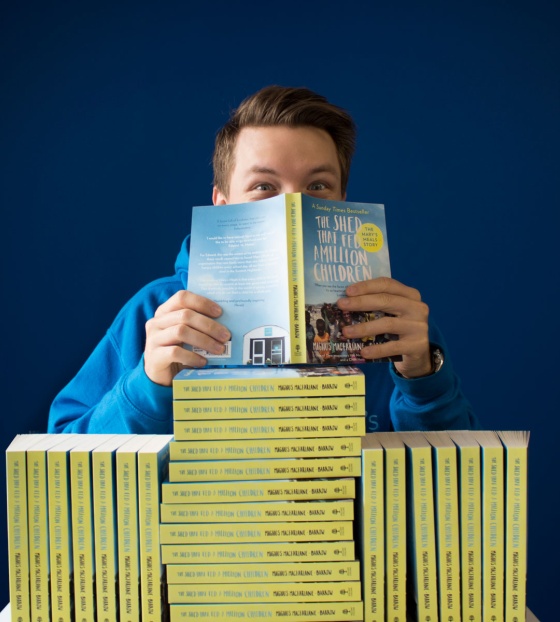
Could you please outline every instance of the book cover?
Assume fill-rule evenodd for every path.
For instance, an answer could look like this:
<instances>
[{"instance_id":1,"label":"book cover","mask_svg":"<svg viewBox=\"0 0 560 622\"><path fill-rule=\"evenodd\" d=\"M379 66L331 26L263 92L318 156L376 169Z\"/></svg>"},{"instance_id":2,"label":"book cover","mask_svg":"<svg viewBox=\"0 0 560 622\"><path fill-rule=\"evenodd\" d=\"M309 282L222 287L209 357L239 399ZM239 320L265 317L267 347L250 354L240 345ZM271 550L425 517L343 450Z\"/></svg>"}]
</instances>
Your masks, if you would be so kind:
<instances>
[{"instance_id":1,"label":"book cover","mask_svg":"<svg viewBox=\"0 0 560 622\"><path fill-rule=\"evenodd\" d=\"M118 562L117 539L116 477L116 449L135 435L129 434L122 434L113 436L92 450L92 471L94 514L94 544L96 572L96 609L98 622L111 622L117 619L118 613Z\"/></svg>"},{"instance_id":2,"label":"book cover","mask_svg":"<svg viewBox=\"0 0 560 622\"><path fill-rule=\"evenodd\" d=\"M304 479L331 477L358 477L361 472L361 462L359 457L346 457L302 458L281 458L261 459L188 461L174 462L169 463L169 482L190 482L211 481L287 479L285 478Z\"/></svg>"},{"instance_id":3,"label":"book cover","mask_svg":"<svg viewBox=\"0 0 560 622\"><path fill-rule=\"evenodd\" d=\"M481 447L482 467L482 577L483 619L504 620L504 557L505 553L504 522L504 447L495 431L481 431L477 430L472 432Z\"/></svg>"},{"instance_id":4,"label":"book cover","mask_svg":"<svg viewBox=\"0 0 560 622\"><path fill-rule=\"evenodd\" d=\"M118 447L116 455L117 507L117 534L118 570L119 618L121 622L137 622L141 619L140 588L139 518L138 503L138 482L137 451L156 435L138 435Z\"/></svg>"},{"instance_id":5,"label":"book cover","mask_svg":"<svg viewBox=\"0 0 560 622\"><path fill-rule=\"evenodd\" d=\"M238 584L288 582L360 581L360 564L358 560L337 562L294 562L250 564L240 563L231 565L225 564L168 564L167 569L167 584L197 584L201 583Z\"/></svg>"},{"instance_id":6,"label":"book cover","mask_svg":"<svg viewBox=\"0 0 560 622\"><path fill-rule=\"evenodd\" d=\"M362 572L362 592L364 604L364 622L385 622L385 522L384 518L385 502L384 479L384 460L383 449L373 432L362 437L362 445L361 458L362 462L361 491L361 510L359 514L359 535L358 540L361 552Z\"/></svg>"},{"instance_id":7,"label":"book cover","mask_svg":"<svg viewBox=\"0 0 560 622\"><path fill-rule=\"evenodd\" d=\"M355 437L276 439L278 438L260 439L215 440L201 441L171 441L170 446L170 460L179 462L193 460L217 460L275 458L303 458L359 456L360 450L360 437Z\"/></svg>"},{"instance_id":8,"label":"book cover","mask_svg":"<svg viewBox=\"0 0 560 622\"><path fill-rule=\"evenodd\" d=\"M386 575L386 612L387 620L394 622L406 622L407 543L406 506L407 501L406 480L406 453L405 446L398 433L390 432L377 432L376 437L384 449L385 485L385 547L386 557L385 561Z\"/></svg>"},{"instance_id":9,"label":"book cover","mask_svg":"<svg viewBox=\"0 0 560 622\"><path fill-rule=\"evenodd\" d=\"M210 503L214 502L227 503L255 501L269 501L282 500L287 501L327 499L355 499L355 478L333 478L317 480L256 480L221 482L171 482L164 480L162 484L162 502L170 504L179 503Z\"/></svg>"},{"instance_id":10,"label":"book cover","mask_svg":"<svg viewBox=\"0 0 560 622\"><path fill-rule=\"evenodd\" d=\"M438 567L438 587L440 616L442 620L456 619L460 617L461 609L460 550L460 520L459 522L457 449L447 431L431 431L424 434L433 448L433 464Z\"/></svg>"},{"instance_id":11,"label":"book cover","mask_svg":"<svg viewBox=\"0 0 560 622\"><path fill-rule=\"evenodd\" d=\"M161 482L167 474L169 459L169 444L173 435L157 435L138 450L138 500L139 522L139 540L141 587L141 618L143 622L161 622L164 613L165 601L164 579L165 575L160 552L160 524L159 515Z\"/></svg>"},{"instance_id":12,"label":"book cover","mask_svg":"<svg viewBox=\"0 0 560 622\"><path fill-rule=\"evenodd\" d=\"M6 450L7 518L9 581L9 591L12 620L16 622L25 622L30 620L31 611L30 606L30 579L29 546L28 503L27 478L27 450L46 434L22 434L15 437Z\"/></svg>"},{"instance_id":13,"label":"book cover","mask_svg":"<svg viewBox=\"0 0 560 622\"><path fill-rule=\"evenodd\" d=\"M92 462L91 456L93 449L113 436L109 434L85 434L80 436L80 442L70 450L70 459L71 475L70 479L71 493L72 541L74 576L74 592L75 614L76 619L87 620L95 619L96 611L96 574L95 561Z\"/></svg>"},{"instance_id":14,"label":"book cover","mask_svg":"<svg viewBox=\"0 0 560 622\"><path fill-rule=\"evenodd\" d=\"M294 193L242 204L224 206L198 206L193 208L192 217L188 289L216 301L223 309L221 320L233 333L224 355L218 356L202 352L212 364L224 365L341 364L364 361L360 353L365 341L346 339L342 334L342 325L376 319L375 311L345 313L335 305L349 284L382 276L391 277L384 206L377 204L331 201ZM383 335L377 341L389 340L391 335Z\"/></svg>"},{"instance_id":15,"label":"book cover","mask_svg":"<svg viewBox=\"0 0 560 622\"><path fill-rule=\"evenodd\" d=\"M202 402L183 399L177 399L173 401L173 419L178 420L239 419L262 418L278 418L299 416L304 417L322 417L365 416L365 395L356 396L326 397L319 396L295 397L275 397L243 399L207 399Z\"/></svg>"},{"instance_id":16,"label":"book cover","mask_svg":"<svg viewBox=\"0 0 560 622\"><path fill-rule=\"evenodd\" d=\"M185 369L179 372L173 380L173 399L203 400L209 398L264 398L273 397L352 396L365 396L365 377L363 371L355 366L300 366L298 367L255 367Z\"/></svg>"},{"instance_id":17,"label":"book cover","mask_svg":"<svg viewBox=\"0 0 560 622\"><path fill-rule=\"evenodd\" d=\"M480 446L470 431L449 431L450 436L458 448L459 469L461 552L461 564L462 606L463 618L477 622L482 620L482 525L481 509L482 505L481 462L481 453Z\"/></svg>"},{"instance_id":18,"label":"book cover","mask_svg":"<svg viewBox=\"0 0 560 622\"><path fill-rule=\"evenodd\" d=\"M82 434L70 434L66 440L56 445L47 451L49 536L49 550L51 569L51 617L58 622L72 622L74 610L74 577L72 539L71 493L70 474L70 451L82 441Z\"/></svg>"},{"instance_id":19,"label":"book cover","mask_svg":"<svg viewBox=\"0 0 560 622\"><path fill-rule=\"evenodd\" d=\"M277 542L201 544L196 543L188 544L176 544L162 545L162 559L164 564L178 563L182 564L199 563L215 563L234 564L238 562L260 564L265 562L322 561L346 561L355 560L355 544L353 540L346 541L320 542Z\"/></svg>"},{"instance_id":20,"label":"book cover","mask_svg":"<svg viewBox=\"0 0 560 622\"><path fill-rule=\"evenodd\" d=\"M173 426L175 439L179 441L200 440L210 440L218 438L238 439L303 438L310 438L353 437L365 434L366 424L365 417L330 417L322 418L257 419L252 420L174 421Z\"/></svg>"},{"instance_id":21,"label":"book cover","mask_svg":"<svg viewBox=\"0 0 560 622\"><path fill-rule=\"evenodd\" d=\"M407 464L408 478L407 485L408 497L407 506L409 517L409 547L411 576L417 610L417 622L438 622L438 600L435 515L433 485L432 453L430 444L421 432L400 432L401 437L407 448Z\"/></svg>"},{"instance_id":22,"label":"book cover","mask_svg":"<svg viewBox=\"0 0 560 622\"><path fill-rule=\"evenodd\" d=\"M348 500L329 501L279 501L236 503L223 504L219 503L207 503L203 504L195 503L173 504L162 503L160 507L160 518L162 523L218 523L242 521L246 523L266 521L270 522L283 521L290 522L336 520L354 520L354 501Z\"/></svg>"},{"instance_id":23,"label":"book cover","mask_svg":"<svg viewBox=\"0 0 560 622\"><path fill-rule=\"evenodd\" d=\"M506 493L505 508L505 589L504 598L505 622L516 622L523 618L526 607L527 542L527 502L528 454L529 432L525 431L500 431L498 434L505 448L505 489Z\"/></svg>"}]
</instances>

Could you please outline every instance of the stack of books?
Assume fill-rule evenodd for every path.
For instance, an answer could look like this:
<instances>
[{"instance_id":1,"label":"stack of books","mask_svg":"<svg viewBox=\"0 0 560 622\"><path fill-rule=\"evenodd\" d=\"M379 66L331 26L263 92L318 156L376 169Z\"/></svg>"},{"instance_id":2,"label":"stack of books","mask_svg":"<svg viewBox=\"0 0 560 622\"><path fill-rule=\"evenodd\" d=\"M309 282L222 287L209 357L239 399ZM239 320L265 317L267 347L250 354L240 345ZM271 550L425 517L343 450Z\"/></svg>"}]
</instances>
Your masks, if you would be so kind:
<instances>
[{"instance_id":1,"label":"stack of books","mask_svg":"<svg viewBox=\"0 0 560 622\"><path fill-rule=\"evenodd\" d=\"M354 536L354 508L357 478L361 475L361 438L365 433L365 385L363 373L356 367L261 367L220 369L184 370L174 380L174 439L170 445L169 478L163 483L160 534L163 562L166 566L171 621L209 617L215 620L239 617L281 616L307 620L363 620L360 571Z\"/></svg>"}]
</instances>

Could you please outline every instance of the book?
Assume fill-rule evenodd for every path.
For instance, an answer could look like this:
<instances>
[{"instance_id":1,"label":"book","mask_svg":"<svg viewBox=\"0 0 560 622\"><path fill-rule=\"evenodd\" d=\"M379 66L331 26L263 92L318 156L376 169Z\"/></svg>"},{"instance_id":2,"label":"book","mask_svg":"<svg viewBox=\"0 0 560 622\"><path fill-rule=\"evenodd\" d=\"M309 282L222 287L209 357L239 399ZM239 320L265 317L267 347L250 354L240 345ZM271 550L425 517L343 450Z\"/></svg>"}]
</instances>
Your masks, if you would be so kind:
<instances>
[{"instance_id":1,"label":"book","mask_svg":"<svg viewBox=\"0 0 560 622\"><path fill-rule=\"evenodd\" d=\"M263 418L278 418L299 416L304 417L320 417L365 416L365 395L333 397L311 396L304 397L275 397L243 399L206 399L202 402L176 398L173 402L173 419L178 420L240 419Z\"/></svg>"},{"instance_id":2,"label":"book","mask_svg":"<svg viewBox=\"0 0 560 622\"><path fill-rule=\"evenodd\" d=\"M111 622L117 619L118 613L118 560L117 527L116 488L116 449L135 435L129 434L120 434L111 437L92 450L92 469L94 520L94 543L96 574L96 613L98 622Z\"/></svg>"},{"instance_id":3,"label":"book","mask_svg":"<svg viewBox=\"0 0 560 622\"><path fill-rule=\"evenodd\" d=\"M505 449L505 578L504 602L505 622L516 622L522 618L526 609L527 540L527 515L528 455L529 431L501 431L497 433Z\"/></svg>"},{"instance_id":4,"label":"book","mask_svg":"<svg viewBox=\"0 0 560 622\"><path fill-rule=\"evenodd\" d=\"M483 619L504 620L504 558L505 552L504 529L504 453L503 446L498 436L494 431L486 430L477 430L472 433L481 447L482 471L482 587Z\"/></svg>"},{"instance_id":5,"label":"book","mask_svg":"<svg viewBox=\"0 0 560 622\"><path fill-rule=\"evenodd\" d=\"M175 544L161 545L163 564L179 563L183 564L198 563L215 563L234 564L240 562L258 564L268 562L303 561L348 561L355 560L355 544L353 540L321 542L278 542L199 544Z\"/></svg>"},{"instance_id":6,"label":"book","mask_svg":"<svg viewBox=\"0 0 560 622\"><path fill-rule=\"evenodd\" d=\"M365 395L365 377L363 371L355 366L298 366L294 367L255 367L184 369L173 378L173 400L197 400L224 398L310 397L315 396L329 397Z\"/></svg>"},{"instance_id":7,"label":"book","mask_svg":"<svg viewBox=\"0 0 560 622\"><path fill-rule=\"evenodd\" d=\"M435 515L433 485L432 455L431 445L421 432L399 432L407 450L407 466L408 476L407 485L408 497L407 506L409 517L409 549L412 584L417 610L417 622L438 622L438 600Z\"/></svg>"},{"instance_id":8,"label":"book","mask_svg":"<svg viewBox=\"0 0 560 622\"><path fill-rule=\"evenodd\" d=\"M192 461L170 462L169 467L169 482L190 482L213 481L287 479L285 478L304 479L330 477L358 477L361 472L361 462L359 457L346 457L300 458L284 458L205 461Z\"/></svg>"},{"instance_id":9,"label":"book","mask_svg":"<svg viewBox=\"0 0 560 622\"><path fill-rule=\"evenodd\" d=\"M332 417L326 418L255 419L249 420L173 421L174 436L177 441L196 440L210 440L218 438L226 438L234 440L241 439L300 438L325 438L349 436L353 437L365 434L365 417Z\"/></svg>"},{"instance_id":10,"label":"book","mask_svg":"<svg viewBox=\"0 0 560 622\"><path fill-rule=\"evenodd\" d=\"M70 434L66 440L47 450L49 536L49 552L51 568L51 618L59 622L72 622L74 610L74 571L73 564L72 531L70 468L70 450L80 443L83 435L77 434Z\"/></svg>"},{"instance_id":11,"label":"book","mask_svg":"<svg viewBox=\"0 0 560 622\"><path fill-rule=\"evenodd\" d=\"M319 619L323 622L359 622L363 620L363 604L358 602L301 603L245 603L170 605L170 622L180 622L187 620L211 619L217 622L233 619L250 620L262 618L281 619L296 619L302 622L315 622Z\"/></svg>"},{"instance_id":12,"label":"book","mask_svg":"<svg viewBox=\"0 0 560 622\"><path fill-rule=\"evenodd\" d=\"M40 434L21 434L14 438L6 450L7 517L8 551L9 581L9 592L12 620L19 622L30 620L31 613L30 602L29 528L28 519L27 468L27 450L41 438L46 435Z\"/></svg>"},{"instance_id":13,"label":"book","mask_svg":"<svg viewBox=\"0 0 560 622\"><path fill-rule=\"evenodd\" d=\"M458 494L458 479L457 448L447 431L431 431L424 433L433 448L433 465L437 545L439 613L442 620L459 619L461 612L461 593L460 528Z\"/></svg>"},{"instance_id":14,"label":"book","mask_svg":"<svg viewBox=\"0 0 560 622\"><path fill-rule=\"evenodd\" d=\"M362 567L362 593L364 604L364 622L385 622L385 522L384 518L385 504L384 477L384 458L383 449L373 432L362 437L362 445L361 458L362 462L361 491L361 507L359 515L359 537Z\"/></svg>"},{"instance_id":15,"label":"book","mask_svg":"<svg viewBox=\"0 0 560 622\"><path fill-rule=\"evenodd\" d=\"M119 621L124 622L138 622L141 618L140 591L140 571L139 532L137 451L156 435L138 435L118 447L116 454L117 510L117 535L118 567Z\"/></svg>"},{"instance_id":16,"label":"book","mask_svg":"<svg viewBox=\"0 0 560 622\"><path fill-rule=\"evenodd\" d=\"M470 431L449 431L450 436L458 448L459 488L460 515L462 608L463 619L481 621L482 617L482 536L481 517L482 495L481 472L481 453L480 446Z\"/></svg>"},{"instance_id":17,"label":"book","mask_svg":"<svg viewBox=\"0 0 560 622\"><path fill-rule=\"evenodd\" d=\"M171 441L170 446L170 461L176 462L191 460L220 460L269 458L322 457L329 456L333 457L358 456L360 451L360 437L333 437L327 438L318 438L276 439L278 438L193 441Z\"/></svg>"},{"instance_id":18,"label":"book","mask_svg":"<svg viewBox=\"0 0 560 622\"><path fill-rule=\"evenodd\" d=\"M353 499L355 495L355 478L334 478L317 480L256 480L221 482L171 482L164 480L162 484L162 502L171 504L176 503L210 503L214 502L227 503L255 501L292 500L290 501L321 499Z\"/></svg>"},{"instance_id":19,"label":"book","mask_svg":"<svg viewBox=\"0 0 560 622\"><path fill-rule=\"evenodd\" d=\"M267 522L285 521L289 522L333 520L354 520L354 503L351 499L331 501L274 501L250 503L207 503L203 504L197 503L173 504L162 503L160 507L160 517L161 523L217 523L242 521L246 523L255 522Z\"/></svg>"},{"instance_id":20,"label":"book","mask_svg":"<svg viewBox=\"0 0 560 622\"><path fill-rule=\"evenodd\" d=\"M50 565L49 542L49 523L48 500L50 493L48 489L47 450L67 439L67 435L46 435L27 449L28 528L29 532L30 584L31 621L38 621L50 618Z\"/></svg>"},{"instance_id":21,"label":"book","mask_svg":"<svg viewBox=\"0 0 560 622\"><path fill-rule=\"evenodd\" d=\"M282 523L243 523L190 523L182 525L172 524L160 524L160 540L162 544L183 544L190 542L233 543L252 542L281 542L289 540L295 542L340 541L353 539L353 521L314 521L312 522Z\"/></svg>"},{"instance_id":22,"label":"book","mask_svg":"<svg viewBox=\"0 0 560 622\"><path fill-rule=\"evenodd\" d=\"M143 622L162 622L165 604L165 593L164 584L165 570L161 560L160 547L160 524L159 515L161 482L167 474L169 462L169 444L173 435L157 435L138 450L138 493L139 535L141 602L141 618Z\"/></svg>"},{"instance_id":23,"label":"book","mask_svg":"<svg viewBox=\"0 0 560 622\"><path fill-rule=\"evenodd\" d=\"M303 583L261 583L232 585L228 584L207 584L185 585L172 584L168 586L168 595L169 603L229 603L310 602L325 602L360 601L361 581L340 581L338 582Z\"/></svg>"},{"instance_id":24,"label":"book","mask_svg":"<svg viewBox=\"0 0 560 622\"><path fill-rule=\"evenodd\" d=\"M374 311L345 313L335 304L351 283L382 276L390 277L390 267L384 207L378 204L354 203L319 199L298 193L280 195L259 201L230 205L224 210L222 206L198 206L193 208L192 215L188 289L216 301L223 309L221 320L233 334L222 356L200 351L214 365L234 365L333 364L364 361L360 351L366 342L361 339L346 339L341 326L375 319ZM390 335L380 335L376 342L390 340Z\"/></svg>"},{"instance_id":25,"label":"book","mask_svg":"<svg viewBox=\"0 0 560 622\"><path fill-rule=\"evenodd\" d=\"M406 453L405 446L398 433L390 432L377 432L376 437L384 450L385 516L385 549L386 595L385 606L387 620L394 622L406 622L407 540L406 510L407 502L406 477Z\"/></svg>"},{"instance_id":26,"label":"book","mask_svg":"<svg viewBox=\"0 0 560 622\"><path fill-rule=\"evenodd\" d=\"M74 577L74 589L75 619L90 620L95 619L96 611L96 570L95 565L92 460L91 456L93 449L113 436L109 434L85 434L80 436L80 442L70 450L70 461L71 475L70 480L71 492L72 542Z\"/></svg>"},{"instance_id":27,"label":"book","mask_svg":"<svg viewBox=\"0 0 560 622\"><path fill-rule=\"evenodd\" d=\"M224 564L168 564L167 569L167 584L184 584L213 583L226 584L230 583L243 584L271 582L294 582L355 581L360 580L360 561L303 562L263 563L257 565L248 563Z\"/></svg>"}]
</instances>

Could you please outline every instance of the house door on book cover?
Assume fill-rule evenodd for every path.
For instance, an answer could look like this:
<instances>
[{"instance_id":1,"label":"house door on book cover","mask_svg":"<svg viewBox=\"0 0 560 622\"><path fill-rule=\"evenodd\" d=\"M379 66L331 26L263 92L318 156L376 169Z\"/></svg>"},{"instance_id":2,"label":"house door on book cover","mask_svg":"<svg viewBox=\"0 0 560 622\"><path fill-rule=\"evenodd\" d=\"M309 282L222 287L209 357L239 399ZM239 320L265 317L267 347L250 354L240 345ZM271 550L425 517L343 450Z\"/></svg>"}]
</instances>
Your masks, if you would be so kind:
<instances>
[{"instance_id":1,"label":"house door on book cover","mask_svg":"<svg viewBox=\"0 0 560 622\"><path fill-rule=\"evenodd\" d=\"M283 337L272 337L266 338L251 339L250 344L250 357L254 365L261 365L268 364L279 365L284 363L285 351L285 341Z\"/></svg>"}]
</instances>

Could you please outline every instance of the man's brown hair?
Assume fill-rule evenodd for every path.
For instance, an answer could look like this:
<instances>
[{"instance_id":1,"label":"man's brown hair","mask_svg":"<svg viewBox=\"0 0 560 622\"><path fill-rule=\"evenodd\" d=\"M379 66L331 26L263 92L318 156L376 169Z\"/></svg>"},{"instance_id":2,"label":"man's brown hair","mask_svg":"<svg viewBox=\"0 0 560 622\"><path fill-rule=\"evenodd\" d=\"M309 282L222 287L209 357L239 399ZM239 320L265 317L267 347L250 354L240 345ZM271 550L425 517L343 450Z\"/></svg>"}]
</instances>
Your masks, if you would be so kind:
<instances>
[{"instance_id":1,"label":"man's brown hair","mask_svg":"<svg viewBox=\"0 0 560 622\"><path fill-rule=\"evenodd\" d=\"M334 141L341 170L341 190L344 195L347 187L351 162L355 147L356 135L355 123L347 111L331 103L323 96L303 87L285 87L273 85L264 88L247 98L231 114L230 118L217 134L213 156L214 184L220 192L227 196L229 192L229 183L234 164L234 153L237 137L244 127L286 126L293 127L313 127L326 131Z\"/></svg>"}]
</instances>

